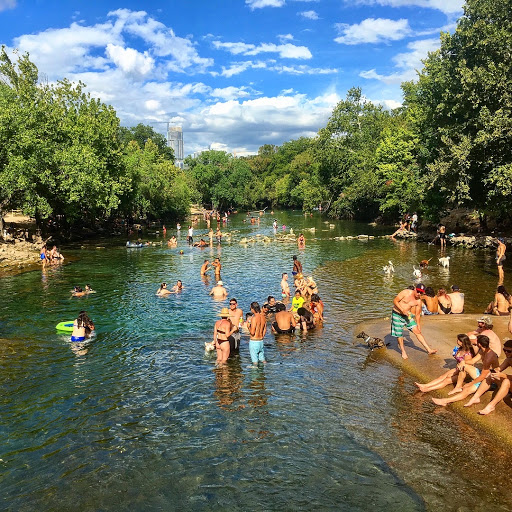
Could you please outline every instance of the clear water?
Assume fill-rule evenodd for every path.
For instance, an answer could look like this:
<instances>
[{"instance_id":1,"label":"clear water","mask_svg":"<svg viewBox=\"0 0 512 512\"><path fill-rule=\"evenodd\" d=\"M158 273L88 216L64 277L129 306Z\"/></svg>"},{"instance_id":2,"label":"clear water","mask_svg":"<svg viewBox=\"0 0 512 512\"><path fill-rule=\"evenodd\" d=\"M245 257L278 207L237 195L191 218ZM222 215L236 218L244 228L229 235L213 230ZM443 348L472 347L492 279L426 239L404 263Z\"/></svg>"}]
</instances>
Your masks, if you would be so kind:
<instances>
[{"instance_id":1,"label":"clear water","mask_svg":"<svg viewBox=\"0 0 512 512\"><path fill-rule=\"evenodd\" d=\"M137 250L124 248L125 238L96 240L64 249L72 262L62 267L1 278L0 344L0 476L2 509L9 510L313 510L482 510L492 504L495 510L510 510L512 503L504 488L507 457L488 439L469 428L451 409L435 415L429 401L414 394L411 378L353 342L353 328L363 319L387 316L394 294L412 281L412 265L439 254L434 246L385 240L335 241L333 236L383 232L364 224L337 222L332 230L318 214L312 218L293 212L278 212L277 219L298 231L316 226L316 233L305 231L308 246L299 252L294 244L278 242L241 245L235 241L202 250L186 246L183 234L177 249L154 247ZM215 357L204 353L204 341L211 341L213 324L223 303L213 301L208 293L213 283L198 276L202 260L219 256L223 265L222 280L245 312L252 300L264 301L269 293L279 297L281 272L290 271L294 253L303 262L305 274L314 276L326 306L324 327L305 336L276 341L270 333L264 342L268 363L264 369L250 369L247 339L226 368L215 368ZM453 260L449 271L433 265L424 281L437 287L456 283L467 293L469 313L480 311L495 289L497 276L491 252L447 249ZM53 328L61 320L73 319L81 309L87 310L98 328L90 344L77 348ZM269 213L256 226L244 222L244 214L233 215L227 228L236 237L274 234ZM172 284L180 278L185 286L183 293L160 299L154 294L162 280ZM98 293L81 298L70 298L71 287L91 283ZM393 278L385 278L380 268L391 258L397 271ZM206 227L199 223L195 233L206 233Z\"/></svg>"}]
</instances>

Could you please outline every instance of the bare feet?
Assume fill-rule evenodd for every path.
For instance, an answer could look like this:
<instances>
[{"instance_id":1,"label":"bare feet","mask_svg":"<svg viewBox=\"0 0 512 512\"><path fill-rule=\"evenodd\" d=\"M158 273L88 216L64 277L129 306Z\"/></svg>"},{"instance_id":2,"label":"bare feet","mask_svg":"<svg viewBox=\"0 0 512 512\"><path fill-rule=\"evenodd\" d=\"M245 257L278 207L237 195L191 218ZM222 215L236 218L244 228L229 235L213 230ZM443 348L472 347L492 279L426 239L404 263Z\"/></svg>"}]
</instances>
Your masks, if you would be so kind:
<instances>
[{"instance_id":1,"label":"bare feet","mask_svg":"<svg viewBox=\"0 0 512 512\"><path fill-rule=\"evenodd\" d=\"M402 352L402 359L406 360L407 358L408 360L408 357L406 353L404 352Z\"/></svg>"},{"instance_id":2,"label":"bare feet","mask_svg":"<svg viewBox=\"0 0 512 512\"><path fill-rule=\"evenodd\" d=\"M432 398L432 400L436 405L443 406L443 407L447 405L447 403L446 399L444 399Z\"/></svg>"},{"instance_id":3,"label":"bare feet","mask_svg":"<svg viewBox=\"0 0 512 512\"><path fill-rule=\"evenodd\" d=\"M462 388L455 388L449 392L448 391L448 395L451 395L456 394L462 392Z\"/></svg>"},{"instance_id":4,"label":"bare feet","mask_svg":"<svg viewBox=\"0 0 512 512\"><path fill-rule=\"evenodd\" d=\"M432 355L437 353L439 351L436 349L431 349L428 351L428 355Z\"/></svg>"},{"instance_id":5,"label":"bare feet","mask_svg":"<svg viewBox=\"0 0 512 512\"><path fill-rule=\"evenodd\" d=\"M479 411L478 410L478 414L482 415L486 415L489 414L495 410L495 407L490 405L487 406L483 409Z\"/></svg>"},{"instance_id":6,"label":"bare feet","mask_svg":"<svg viewBox=\"0 0 512 512\"><path fill-rule=\"evenodd\" d=\"M476 397L472 397L465 405L464 403L464 407L469 407L476 404L480 403L480 398Z\"/></svg>"},{"instance_id":7,"label":"bare feet","mask_svg":"<svg viewBox=\"0 0 512 512\"><path fill-rule=\"evenodd\" d=\"M425 392L425 388L426 386L417 382L414 382L414 384L420 391Z\"/></svg>"}]
</instances>

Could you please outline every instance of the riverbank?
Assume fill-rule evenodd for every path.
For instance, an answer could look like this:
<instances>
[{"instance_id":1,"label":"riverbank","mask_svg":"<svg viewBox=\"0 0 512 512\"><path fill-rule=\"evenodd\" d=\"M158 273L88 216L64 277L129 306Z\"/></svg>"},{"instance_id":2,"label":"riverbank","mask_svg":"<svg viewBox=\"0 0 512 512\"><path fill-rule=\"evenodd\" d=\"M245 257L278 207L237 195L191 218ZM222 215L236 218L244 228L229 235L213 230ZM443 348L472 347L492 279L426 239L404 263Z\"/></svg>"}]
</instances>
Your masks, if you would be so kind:
<instances>
[{"instance_id":1,"label":"riverbank","mask_svg":"<svg viewBox=\"0 0 512 512\"><path fill-rule=\"evenodd\" d=\"M416 340L406 335L405 342L408 359L403 360L397 346L397 340L390 335L390 319L386 318L363 322L356 327L354 335L364 330L368 335L381 338L391 345L386 349L381 349L374 351L375 357L385 359L412 375L418 382L425 383L439 376L448 369L453 368L455 362L452 356L452 352L457 334L468 332L475 329L479 315L467 314L451 315L428 316L422 317L422 332L431 347L438 350L437 354L429 357ZM482 398L481 403L470 407L463 407L470 397L466 399L449 405L445 408L439 407L429 400L425 402L429 405L424 408L424 414L441 414L449 409L453 409L459 414L472 426L485 432L487 436L494 439L499 443L505 443L512 448L512 433L510 429L510 424L512 417L512 403L509 398L499 404L494 412L484 417L476 413L485 407L491 399L493 393L487 392ZM509 317L492 317L494 324L494 330L503 342L510 336L508 330ZM452 387L448 385L445 389L425 394L418 390L414 393L419 397L428 396L437 396L447 397ZM502 354L500 363L504 358Z\"/></svg>"}]
</instances>

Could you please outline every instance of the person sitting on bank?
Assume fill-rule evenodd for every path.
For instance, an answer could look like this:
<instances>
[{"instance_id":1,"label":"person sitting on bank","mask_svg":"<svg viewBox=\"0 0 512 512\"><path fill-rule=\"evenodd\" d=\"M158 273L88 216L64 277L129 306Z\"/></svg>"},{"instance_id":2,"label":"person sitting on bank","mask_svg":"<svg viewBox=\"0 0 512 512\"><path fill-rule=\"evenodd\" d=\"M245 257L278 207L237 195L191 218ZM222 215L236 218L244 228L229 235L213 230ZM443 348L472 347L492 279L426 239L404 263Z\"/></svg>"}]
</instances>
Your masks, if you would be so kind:
<instances>
[{"instance_id":1,"label":"person sitting on bank","mask_svg":"<svg viewBox=\"0 0 512 512\"><path fill-rule=\"evenodd\" d=\"M485 315L478 319L478 325L476 329L467 333L470 338L473 339L480 334L484 335L488 337L490 341L490 348L496 353L498 357L501 355L502 348L500 339L497 334L493 330L493 326L491 317Z\"/></svg>"},{"instance_id":2,"label":"person sitting on bank","mask_svg":"<svg viewBox=\"0 0 512 512\"><path fill-rule=\"evenodd\" d=\"M447 394L452 395L462 391L462 386L465 379L468 374L474 379L480 375L480 371L472 364L478 361L474 360L477 353L469 337L465 334L459 334L457 337L457 344L453 350L452 355L456 361L456 367L444 373L439 377L425 384L421 384L417 382L414 383L419 390L423 392L428 392L444 388L451 383L455 385L454 389Z\"/></svg>"},{"instance_id":3,"label":"person sitting on bank","mask_svg":"<svg viewBox=\"0 0 512 512\"><path fill-rule=\"evenodd\" d=\"M78 342L83 341L87 338L90 337L91 333L95 328L94 324L85 311L80 311L79 315L75 320L73 324L73 329L71 337L71 341Z\"/></svg>"},{"instance_id":4,"label":"person sitting on bank","mask_svg":"<svg viewBox=\"0 0 512 512\"><path fill-rule=\"evenodd\" d=\"M286 306L281 303L277 303L276 308L275 321L271 324L271 329L274 334L291 334L295 333L296 321L292 312L286 311Z\"/></svg>"},{"instance_id":5,"label":"person sitting on bank","mask_svg":"<svg viewBox=\"0 0 512 512\"><path fill-rule=\"evenodd\" d=\"M512 297L507 291L503 285L497 287L494 299L487 307L484 313L490 313L497 316L508 316L512 305Z\"/></svg>"},{"instance_id":6,"label":"person sitting on bank","mask_svg":"<svg viewBox=\"0 0 512 512\"><path fill-rule=\"evenodd\" d=\"M451 293L447 294L451 301L452 306L451 310L451 314L460 314L464 313L464 293L460 292L460 288L456 285L451 285Z\"/></svg>"},{"instance_id":7,"label":"person sitting on bank","mask_svg":"<svg viewBox=\"0 0 512 512\"><path fill-rule=\"evenodd\" d=\"M451 312L451 300L447 294L446 295L446 290L444 288L440 288L437 295L438 301L438 313L441 315L450 314Z\"/></svg>"},{"instance_id":8,"label":"person sitting on bank","mask_svg":"<svg viewBox=\"0 0 512 512\"><path fill-rule=\"evenodd\" d=\"M451 403L465 399L468 396L476 392L483 381L487 378L491 371L499 366L498 356L496 354L489 346L489 338L484 335L477 335L477 343L482 360L482 370L479 376L463 386L462 391L446 399L432 398L432 400L436 405L445 406ZM469 401L467 405L471 405Z\"/></svg>"},{"instance_id":9,"label":"person sitting on bank","mask_svg":"<svg viewBox=\"0 0 512 512\"><path fill-rule=\"evenodd\" d=\"M438 313L439 303L438 298L435 293L432 287L425 287L425 293L421 297L421 301L423 302L422 307L422 315L436 315L440 313Z\"/></svg>"},{"instance_id":10,"label":"person sitting on bank","mask_svg":"<svg viewBox=\"0 0 512 512\"><path fill-rule=\"evenodd\" d=\"M167 283L163 282L160 286L156 293L157 296L166 296L172 293L171 291L167 289Z\"/></svg>"},{"instance_id":11,"label":"person sitting on bank","mask_svg":"<svg viewBox=\"0 0 512 512\"><path fill-rule=\"evenodd\" d=\"M507 340L503 346L503 351L505 354L505 359L496 370L494 373L490 373L485 381L480 386L476 393L465 406L469 406L475 404L480 403L480 397L494 384L499 384L499 389L495 395L486 407L477 413L481 415L487 415L494 411L497 404L510 394L512 379L512 375L503 373L505 369L512 366L512 340Z\"/></svg>"}]
</instances>

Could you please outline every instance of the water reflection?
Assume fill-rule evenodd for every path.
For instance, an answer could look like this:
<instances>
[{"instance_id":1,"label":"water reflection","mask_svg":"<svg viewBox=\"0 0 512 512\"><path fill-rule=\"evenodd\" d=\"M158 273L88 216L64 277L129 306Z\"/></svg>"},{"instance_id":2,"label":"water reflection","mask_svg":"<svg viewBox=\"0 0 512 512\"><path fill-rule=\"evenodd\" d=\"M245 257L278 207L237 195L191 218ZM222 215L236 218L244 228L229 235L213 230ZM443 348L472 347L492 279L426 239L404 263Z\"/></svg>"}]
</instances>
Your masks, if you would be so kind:
<instances>
[{"instance_id":1,"label":"water reflection","mask_svg":"<svg viewBox=\"0 0 512 512\"><path fill-rule=\"evenodd\" d=\"M232 356L228 361L228 363L215 367L213 371L215 378L215 388L214 395L218 402L218 407L231 411L242 409L246 406L243 402L236 404L236 402L241 402L243 398L242 386L243 382L242 366L241 361L239 356ZM235 403L236 407L232 407Z\"/></svg>"}]
</instances>

